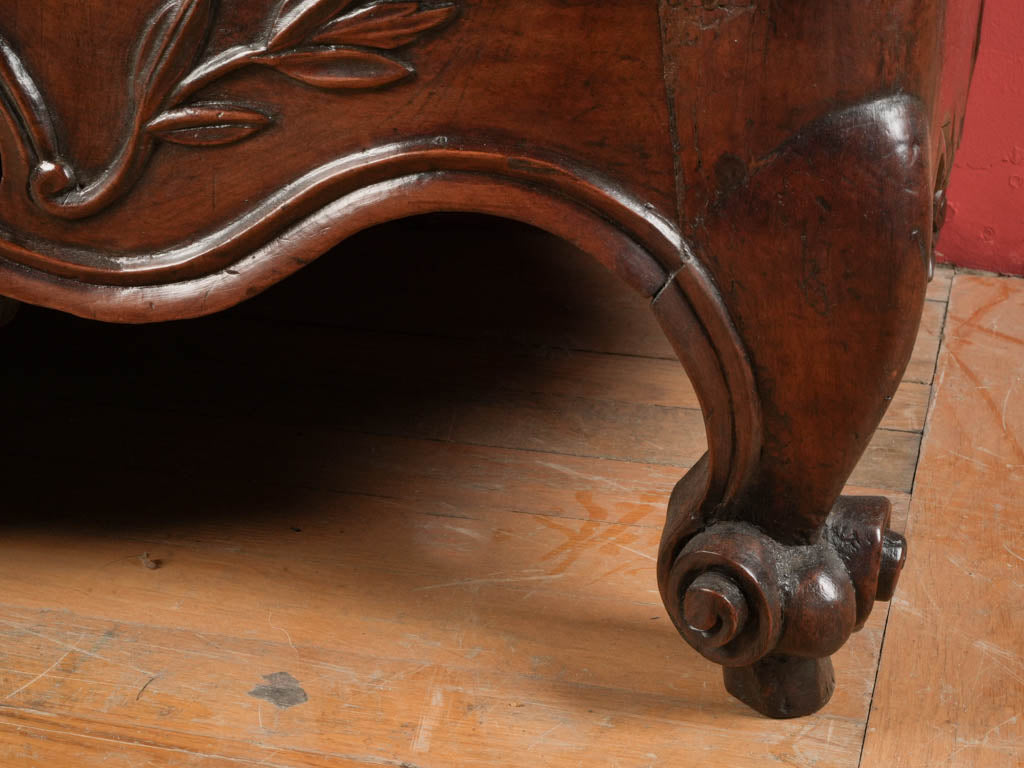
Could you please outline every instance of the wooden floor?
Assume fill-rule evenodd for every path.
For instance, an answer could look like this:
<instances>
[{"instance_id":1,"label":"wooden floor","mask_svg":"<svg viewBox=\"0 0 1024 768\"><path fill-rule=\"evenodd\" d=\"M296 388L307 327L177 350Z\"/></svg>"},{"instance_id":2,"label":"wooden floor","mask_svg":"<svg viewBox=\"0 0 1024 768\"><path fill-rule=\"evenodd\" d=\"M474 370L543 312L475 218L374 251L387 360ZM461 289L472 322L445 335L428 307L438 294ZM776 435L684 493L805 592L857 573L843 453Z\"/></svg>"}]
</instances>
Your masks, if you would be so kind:
<instances>
[{"instance_id":1,"label":"wooden floor","mask_svg":"<svg viewBox=\"0 0 1024 768\"><path fill-rule=\"evenodd\" d=\"M4 527L0 545L0 767L301 766L816 766L890 765L1024 765L1024 529L1022 525L1024 283L941 273L933 284L912 365L884 425L852 478L854 494L875 489L894 499L899 527L912 515L911 560L887 630L885 605L836 658L839 690L822 714L792 722L764 720L724 694L718 669L690 650L670 626L657 594L653 563L669 491L704 449L702 421L693 392L645 305L582 255L533 230L477 219L433 217L365 233L276 289L231 312L198 321L139 328L104 326L30 308L0 334L4 413L0 438ZM929 427L925 429L944 321L947 335Z\"/></svg>"}]
</instances>

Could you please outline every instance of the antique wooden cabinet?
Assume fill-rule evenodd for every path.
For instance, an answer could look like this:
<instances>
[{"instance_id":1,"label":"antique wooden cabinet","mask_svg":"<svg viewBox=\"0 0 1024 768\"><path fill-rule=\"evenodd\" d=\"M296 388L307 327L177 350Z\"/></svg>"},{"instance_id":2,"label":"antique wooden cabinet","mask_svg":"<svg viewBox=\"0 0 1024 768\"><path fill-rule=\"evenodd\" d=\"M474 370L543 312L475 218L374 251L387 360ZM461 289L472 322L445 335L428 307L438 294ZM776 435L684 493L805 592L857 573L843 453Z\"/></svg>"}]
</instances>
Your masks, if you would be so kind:
<instances>
[{"instance_id":1,"label":"antique wooden cabinet","mask_svg":"<svg viewBox=\"0 0 1024 768\"><path fill-rule=\"evenodd\" d=\"M231 306L281 280L356 231L386 220L432 211L473 211L518 219L558 234L590 253L649 302L700 394L710 448L672 493L658 566L662 596L673 621L691 646L724 667L728 690L765 714L796 717L825 704L834 686L830 657L865 620L876 599L889 600L903 562L906 543L888 530L888 501L838 496L898 385L915 339L976 47L981 0L808 0L75 0L7 0L0 22L0 295L107 321L141 323L201 315Z\"/></svg>"}]
</instances>

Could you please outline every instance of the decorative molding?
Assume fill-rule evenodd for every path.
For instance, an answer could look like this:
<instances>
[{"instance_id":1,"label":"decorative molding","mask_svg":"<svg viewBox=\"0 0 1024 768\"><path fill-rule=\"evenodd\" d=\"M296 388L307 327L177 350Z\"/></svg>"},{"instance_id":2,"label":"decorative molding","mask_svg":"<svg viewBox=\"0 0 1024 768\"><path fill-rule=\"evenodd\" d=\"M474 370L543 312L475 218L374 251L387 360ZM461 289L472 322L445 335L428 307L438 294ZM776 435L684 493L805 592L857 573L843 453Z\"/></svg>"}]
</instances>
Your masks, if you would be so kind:
<instances>
[{"instance_id":1,"label":"decorative molding","mask_svg":"<svg viewBox=\"0 0 1024 768\"><path fill-rule=\"evenodd\" d=\"M266 194L245 211L200 234L180 233L180 240L159 249L116 252L80 246L65 241L30 236L0 225L0 263L8 261L43 278L51 276L97 287L170 286L214 274L263 250L264 256L273 259L280 241L286 238L300 250L315 254L319 245L293 230L312 218L326 219L321 228L330 228L335 238L325 250L358 231L356 206L382 185L395 191L373 199L383 218L375 223L429 211L407 207L411 189L437 177L471 176L486 181L494 191L487 197L495 197L506 181L528 185L554 199L571 201L637 241L660 263L661 270L678 270L684 246L676 225L642 200L628 195L610 179L567 162L560 154L525 149L489 137L475 138L447 135L384 144L339 157ZM433 210L455 210L506 215L546 229L546 223L534 220L542 212L512 207L500 213L490 210L481 198L463 202L438 199ZM655 280L643 269L650 295L664 284L663 273Z\"/></svg>"},{"instance_id":2,"label":"decorative molding","mask_svg":"<svg viewBox=\"0 0 1024 768\"><path fill-rule=\"evenodd\" d=\"M245 67L264 66L305 85L327 90L365 90L390 86L411 77L416 70L389 52L415 42L420 36L453 20L458 8L453 2L428 7L419 2L394 2L378 0L353 4L351 0L282 0L256 42L232 47L200 61L214 20L217 0L171 0L154 15L142 35L134 56L129 85L132 109L129 131L111 165L95 179L82 180L71 162L61 155L59 138L45 98L13 46L0 36L0 105L11 113L19 127L26 154L34 164L28 191L35 204L55 217L72 220L95 215L125 195L138 180L161 141L203 148L239 143L273 124L272 108L261 105L194 100L197 94L223 77Z\"/></svg>"}]
</instances>

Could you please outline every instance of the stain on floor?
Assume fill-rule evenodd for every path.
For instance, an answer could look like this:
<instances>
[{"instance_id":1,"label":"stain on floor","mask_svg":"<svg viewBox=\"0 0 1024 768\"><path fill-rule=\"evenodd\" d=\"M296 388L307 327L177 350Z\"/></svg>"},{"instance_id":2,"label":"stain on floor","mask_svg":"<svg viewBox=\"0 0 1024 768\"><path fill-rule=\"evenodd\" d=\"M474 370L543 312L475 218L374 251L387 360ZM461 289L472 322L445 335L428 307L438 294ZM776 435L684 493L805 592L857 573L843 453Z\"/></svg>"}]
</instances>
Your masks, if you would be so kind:
<instances>
[{"instance_id":1,"label":"stain on floor","mask_svg":"<svg viewBox=\"0 0 1024 768\"><path fill-rule=\"evenodd\" d=\"M260 685L249 692L250 696L267 700L282 710L308 702L308 695L293 676L286 672L278 672L263 676L266 684Z\"/></svg>"}]
</instances>

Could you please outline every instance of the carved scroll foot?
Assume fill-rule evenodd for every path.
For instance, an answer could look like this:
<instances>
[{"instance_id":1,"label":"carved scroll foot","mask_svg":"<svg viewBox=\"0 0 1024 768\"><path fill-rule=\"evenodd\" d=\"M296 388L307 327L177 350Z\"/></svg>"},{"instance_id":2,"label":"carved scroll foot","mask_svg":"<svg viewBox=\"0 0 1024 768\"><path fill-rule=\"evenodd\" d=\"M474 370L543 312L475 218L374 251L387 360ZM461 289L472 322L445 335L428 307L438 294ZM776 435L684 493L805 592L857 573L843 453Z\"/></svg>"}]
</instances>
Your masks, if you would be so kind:
<instances>
[{"instance_id":1,"label":"carved scroll foot","mask_svg":"<svg viewBox=\"0 0 1024 768\"><path fill-rule=\"evenodd\" d=\"M761 713L774 717L795 717L815 712L827 703L836 683L830 657L866 622L876 600L891 598L907 553L903 536L889 530L890 503L882 497L842 497L835 505L818 540L805 545L783 544L748 523L716 522L691 538L677 557L668 575L667 602L670 614L683 637L705 657L725 666L725 683L729 692Z\"/></svg>"},{"instance_id":2,"label":"carved scroll foot","mask_svg":"<svg viewBox=\"0 0 1024 768\"><path fill-rule=\"evenodd\" d=\"M804 716L818 711L828 703L835 688L835 675L833 666L830 658L814 659L783 655L771 655L749 666L724 669L725 686L729 693L760 713L773 718L788 718Z\"/></svg>"},{"instance_id":3,"label":"carved scroll foot","mask_svg":"<svg viewBox=\"0 0 1024 768\"><path fill-rule=\"evenodd\" d=\"M710 534L698 535L677 561L683 636L701 653L723 664L727 692L768 717L789 718L813 714L827 704L835 688L835 674L830 655L866 622L876 600L890 600L906 559L906 542L901 535L888 529L891 505L881 497L842 497L835 506L818 543L806 546L785 546L746 526L713 526ZM707 568L690 582L688 575L695 568Z\"/></svg>"}]
</instances>

